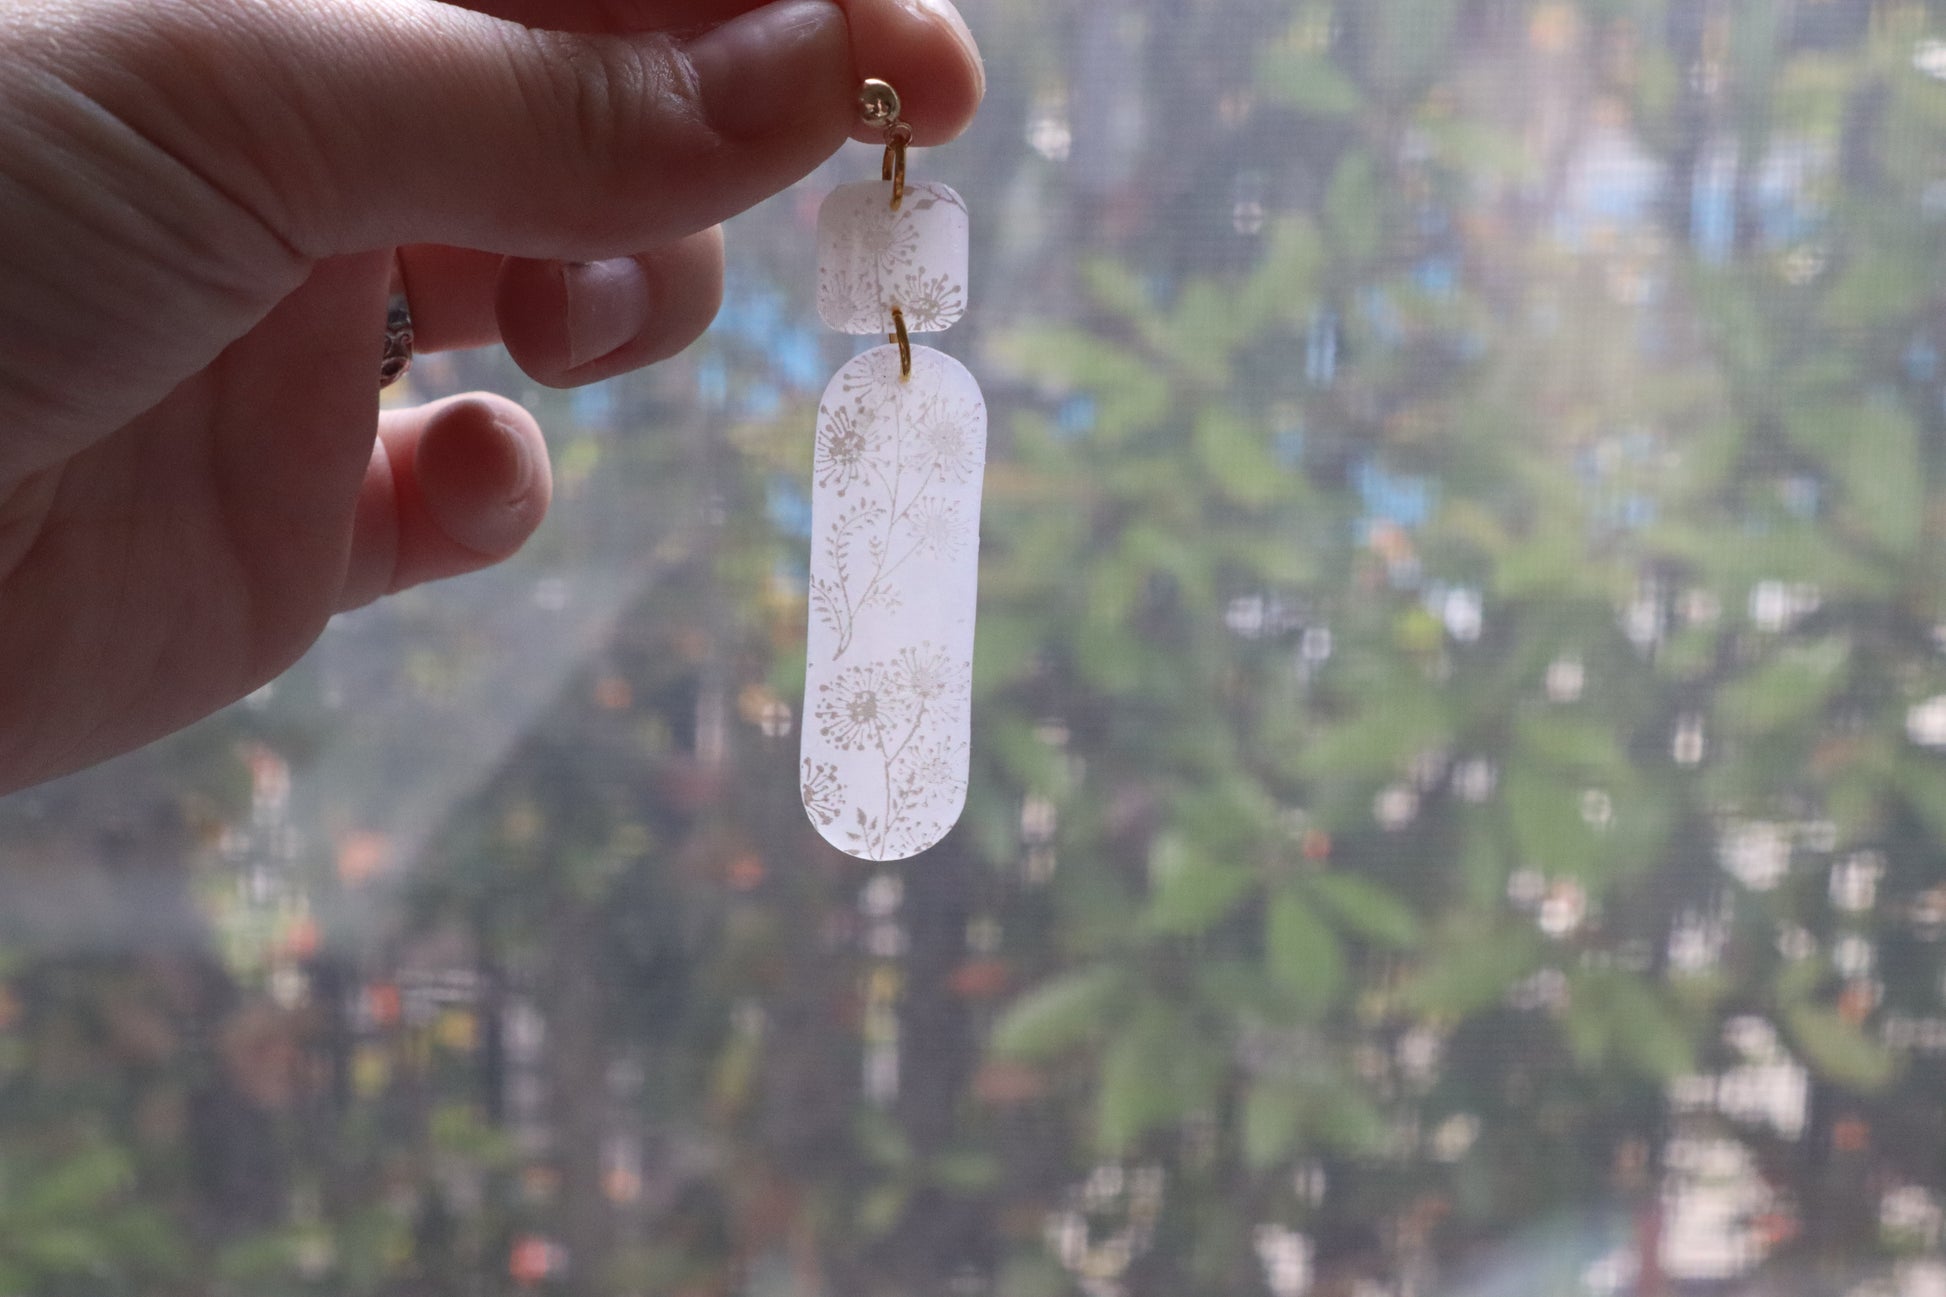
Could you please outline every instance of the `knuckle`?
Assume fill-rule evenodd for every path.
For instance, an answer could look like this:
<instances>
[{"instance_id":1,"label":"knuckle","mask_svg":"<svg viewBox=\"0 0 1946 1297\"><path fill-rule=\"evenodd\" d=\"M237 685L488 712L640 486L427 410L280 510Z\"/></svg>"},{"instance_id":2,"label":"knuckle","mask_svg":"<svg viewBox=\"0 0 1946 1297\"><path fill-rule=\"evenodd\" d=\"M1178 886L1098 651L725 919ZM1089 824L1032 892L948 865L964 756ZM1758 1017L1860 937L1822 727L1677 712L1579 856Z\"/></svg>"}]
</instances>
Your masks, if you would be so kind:
<instances>
[{"instance_id":1,"label":"knuckle","mask_svg":"<svg viewBox=\"0 0 1946 1297\"><path fill-rule=\"evenodd\" d=\"M541 45L537 58L525 61L542 83L528 87L528 95L544 100L545 117L560 136L549 144L592 164L618 193L642 176L643 147L665 132L670 116L680 116L687 89L681 60L670 41L657 37L591 37L531 30L527 36Z\"/></svg>"}]
</instances>

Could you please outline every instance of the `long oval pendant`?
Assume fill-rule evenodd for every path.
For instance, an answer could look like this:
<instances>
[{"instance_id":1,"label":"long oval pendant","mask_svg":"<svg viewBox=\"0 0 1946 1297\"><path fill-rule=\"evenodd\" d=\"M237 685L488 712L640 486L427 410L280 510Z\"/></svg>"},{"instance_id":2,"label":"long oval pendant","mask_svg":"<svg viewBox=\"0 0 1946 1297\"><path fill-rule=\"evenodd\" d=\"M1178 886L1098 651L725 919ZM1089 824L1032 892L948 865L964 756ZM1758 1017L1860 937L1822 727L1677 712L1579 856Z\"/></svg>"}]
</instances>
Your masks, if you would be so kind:
<instances>
[{"instance_id":1,"label":"long oval pendant","mask_svg":"<svg viewBox=\"0 0 1946 1297\"><path fill-rule=\"evenodd\" d=\"M930 348L914 348L912 375L902 378L899 348L885 345L856 356L833 380L821 404L815 454L808 666L802 749L802 796L807 812L825 840L852 855L875 862L907 859L936 845L955 824L964 806L969 768L970 698L987 414L979 384L959 362Z\"/></svg>"}]
</instances>

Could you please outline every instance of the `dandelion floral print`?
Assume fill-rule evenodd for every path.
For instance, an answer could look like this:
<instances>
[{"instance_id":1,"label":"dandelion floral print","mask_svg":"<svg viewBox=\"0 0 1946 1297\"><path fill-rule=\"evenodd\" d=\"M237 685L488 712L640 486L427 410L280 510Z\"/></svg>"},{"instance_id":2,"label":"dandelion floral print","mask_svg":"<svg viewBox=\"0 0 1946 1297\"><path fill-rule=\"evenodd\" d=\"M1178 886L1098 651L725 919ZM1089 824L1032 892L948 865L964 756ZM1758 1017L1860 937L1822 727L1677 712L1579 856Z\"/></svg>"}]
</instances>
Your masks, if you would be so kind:
<instances>
[{"instance_id":1,"label":"dandelion floral print","mask_svg":"<svg viewBox=\"0 0 1946 1297\"><path fill-rule=\"evenodd\" d=\"M817 686L807 731L842 756L835 761L804 760L803 798L807 813L846 849L869 859L897 859L923 851L943 837L957 818L966 794L967 714L972 664L935 645L922 643L887 660L855 665Z\"/></svg>"},{"instance_id":2,"label":"dandelion floral print","mask_svg":"<svg viewBox=\"0 0 1946 1297\"><path fill-rule=\"evenodd\" d=\"M987 432L985 404L970 374L951 357L916 347L911 381L902 381L897 347L878 347L859 356L833 380L821 404L814 454L810 641L802 761L802 795L807 814L827 839L845 851L873 860L905 859L934 845L958 818L966 793L979 514Z\"/></svg>"},{"instance_id":3,"label":"dandelion floral print","mask_svg":"<svg viewBox=\"0 0 1946 1297\"><path fill-rule=\"evenodd\" d=\"M964 200L948 186L926 183L910 187L896 212L889 204L889 184L869 183L842 187L828 199L821 213L819 307L822 318L835 330L862 335L891 333L893 306L901 308L910 333L923 333L947 330L963 316L967 305L969 218Z\"/></svg>"},{"instance_id":4,"label":"dandelion floral print","mask_svg":"<svg viewBox=\"0 0 1946 1297\"><path fill-rule=\"evenodd\" d=\"M810 588L813 616L835 634L834 662L849 655L862 618L871 611L892 612L903 606L902 579L915 562L954 560L976 540L969 521L978 515L980 478L985 459L986 413L978 392L958 380L966 371L938 352L919 350L911 383L900 381L897 349L886 347L861 355L834 383L821 408L813 476L843 507L828 519L813 519L817 557Z\"/></svg>"}]
</instances>

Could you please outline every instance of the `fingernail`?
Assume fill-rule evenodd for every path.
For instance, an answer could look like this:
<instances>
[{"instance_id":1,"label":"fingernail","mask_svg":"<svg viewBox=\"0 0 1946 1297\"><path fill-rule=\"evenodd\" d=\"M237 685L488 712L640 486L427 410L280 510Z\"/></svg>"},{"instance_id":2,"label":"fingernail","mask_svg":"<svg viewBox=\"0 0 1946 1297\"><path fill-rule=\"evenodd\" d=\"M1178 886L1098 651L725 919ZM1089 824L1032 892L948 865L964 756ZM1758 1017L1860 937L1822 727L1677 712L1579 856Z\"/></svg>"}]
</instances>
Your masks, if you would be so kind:
<instances>
[{"instance_id":1,"label":"fingernail","mask_svg":"<svg viewBox=\"0 0 1946 1297\"><path fill-rule=\"evenodd\" d=\"M702 107L711 126L727 138L750 139L776 132L804 115L807 105L849 78L849 39L841 10L830 0L779 0L726 22L686 45L686 51L698 81Z\"/></svg>"},{"instance_id":2,"label":"fingernail","mask_svg":"<svg viewBox=\"0 0 1946 1297\"><path fill-rule=\"evenodd\" d=\"M900 5L911 13L943 25L960 44L976 72L980 95L984 97L987 83L983 58L972 32L951 0L899 0Z\"/></svg>"},{"instance_id":3,"label":"fingernail","mask_svg":"<svg viewBox=\"0 0 1946 1297\"><path fill-rule=\"evenodd\" d=\"M445 411L419 444L416 469L422 499L442 531L457 543L485 554L502 554L518 547L533 530L542 468L534 448L518 430L505 426L486 403L470 400Z\"/></svg>"},{"instance_id":4,"label":"fingernail","mask_svg":"<svg viewBox=\"0 0 1946 1297\"><path fill-rule=\"evenodd\" d=\"M519 432L499 424L499 433L511 451L512 463L503 480L505 484L501 493L502 500L510 506L520 506L528 502L533 495L543 467L542 461L537 457L534 447Z\"/></svg>"},{"instance_id":5,"label":"fingernail","mask_svg":"<svg viewBox=\"0 0 1946 1297\"><path fill-rule=\"evenodd\" d=\"M648 325L651 307L649 279L640 264L631 257L563 265L562 274L566 298L566 320L569 345L569 368L574 369L609 355L639 336Z\"/></svg>"}]
</instances>

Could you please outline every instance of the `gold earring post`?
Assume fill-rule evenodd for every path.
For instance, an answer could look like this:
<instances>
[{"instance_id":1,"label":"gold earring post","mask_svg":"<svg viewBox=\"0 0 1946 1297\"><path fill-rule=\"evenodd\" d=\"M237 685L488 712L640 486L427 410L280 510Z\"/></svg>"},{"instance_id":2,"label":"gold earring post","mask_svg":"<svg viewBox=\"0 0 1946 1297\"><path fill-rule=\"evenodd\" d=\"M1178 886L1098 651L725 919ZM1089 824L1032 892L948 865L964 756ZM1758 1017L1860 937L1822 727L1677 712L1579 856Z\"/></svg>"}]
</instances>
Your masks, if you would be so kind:
<instances>
[{"instance_id":1,"label":"gold earring post","mask_svg":"<svg viewBox=\"0 0 1946 1297\"><path fill-rule=\"evenodd\" d=\"M860 114L867 123L884 131L887 141L882 170L882 179L893 184L891 207L895 212L900 210L906 186L907 149L913 133L910 124L901 120L902 102L897 90L885 81L875 78L864 81L859 94ZM901 382L910 382L913 371L912 344L902 308L894 304L891 311L895 329L890 340L898 345L901 361Z\"/></svg>"},{"instance_id":2,"label":"gold earring post","mask_svg":"<svg viewBox=\"0 0 1946 1297\"><path fill-rule=\"evenodd\" d=\"M907 152L913 133L911 125L902 119L902 101L896 89L885 81L873 78L865 81L860 89L859 102L861 115L868 124L885 131L886 149L882 169L882 179L893 184L891 206L894 211L901 210L906 184Z\"/></svg>"}]
</instances>

